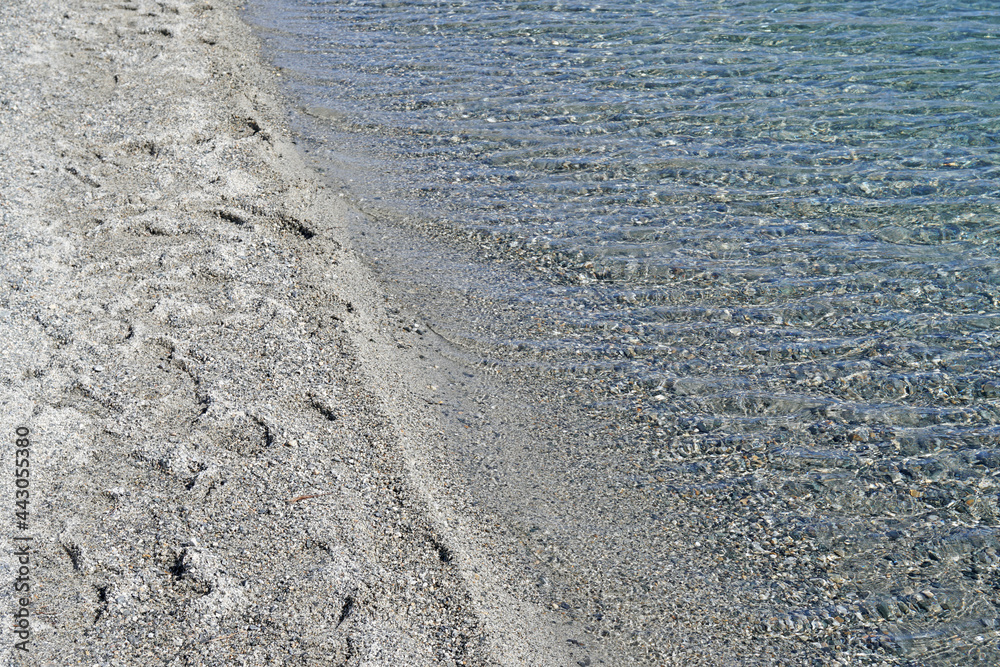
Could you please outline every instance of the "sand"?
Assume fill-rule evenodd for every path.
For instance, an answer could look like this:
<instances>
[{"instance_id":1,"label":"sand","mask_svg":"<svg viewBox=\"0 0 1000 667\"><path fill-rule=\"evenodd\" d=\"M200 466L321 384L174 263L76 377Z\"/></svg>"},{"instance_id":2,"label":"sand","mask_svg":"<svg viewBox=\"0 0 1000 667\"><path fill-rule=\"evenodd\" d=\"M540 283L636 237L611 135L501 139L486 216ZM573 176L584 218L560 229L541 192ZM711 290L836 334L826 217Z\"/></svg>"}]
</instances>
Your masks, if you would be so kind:
<instances>
[{"instance_id":1,"label":"sand","mask_svg":"<svg viewBox=\"0 0 1000 667\"><path fill-rule=\"evenodd\" d=\"M436 437L420 401L421 369L398 354L402 334L385 314L383 292L343 236L344 221L359 214L310 173L289 137L275 71L261 62L258 43L230 0L160 2L8 0L0 8L0 213L0 429L6 441L3 494L8 508L3 579L21 582L21 592L8 588L4 613L24 627L3 632L3 665L253 665L596 664L609 662L573 639L579 629L505 591L505 569L468 534L475 517L456 517L422 459ZM28 486L15 484L17 470L27 470Z\"/></svg>"}]
</instances>

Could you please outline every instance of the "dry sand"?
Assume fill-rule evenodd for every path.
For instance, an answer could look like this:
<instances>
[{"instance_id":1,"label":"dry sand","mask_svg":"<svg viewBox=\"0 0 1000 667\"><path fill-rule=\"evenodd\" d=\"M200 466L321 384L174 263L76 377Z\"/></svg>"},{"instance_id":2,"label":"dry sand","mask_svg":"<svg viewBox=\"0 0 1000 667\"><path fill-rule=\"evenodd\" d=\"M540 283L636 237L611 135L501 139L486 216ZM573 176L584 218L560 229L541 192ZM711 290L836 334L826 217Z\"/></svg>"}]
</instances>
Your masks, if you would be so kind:
<instances>
[{"instance_id":1,"label":"dry sand","mask_svg":"<svg viewBox=\"0 0 1000 667\"><path fill-rule=\"evenodd\" d=\"M0 423L6 444L3 459L6 555L0 564L5 582L20 579L31 590L7 594L3 613L10 620L27 599L27 632L21 638L5 624L0 650L4 665L253 665L594 664L609 663L573 639L577 629L504 591L505 568L468 537L475 518L455 516L420 459L434 435L417 401L422 372L397 354L399 336L382 313L382 293L341 236L345 216L359 215L314 179L290 142L272 70L260 62L257 42L230 1L6 0L0 8L0 254ZM17 507L16 469L29 470L28 503ZM17 428L28 429L28 456L15 456ZM31 544L24 575L17 550Z\"/></svg>"}]
</instances>

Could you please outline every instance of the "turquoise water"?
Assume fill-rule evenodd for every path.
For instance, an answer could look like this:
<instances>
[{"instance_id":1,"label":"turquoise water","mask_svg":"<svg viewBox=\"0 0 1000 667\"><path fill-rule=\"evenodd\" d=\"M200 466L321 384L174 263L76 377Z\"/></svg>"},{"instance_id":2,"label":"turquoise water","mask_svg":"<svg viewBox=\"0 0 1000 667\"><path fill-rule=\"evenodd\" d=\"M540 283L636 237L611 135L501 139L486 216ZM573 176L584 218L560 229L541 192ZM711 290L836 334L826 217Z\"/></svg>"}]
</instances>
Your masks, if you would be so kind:
<instances>
[{"instance_id":1,"label":"turquoise water","mask_svg":"<svg viewBox=\"0 0 1000 667\"><path fill-rule=\"evenodd\" d=\"M738 592L756 620L749 643L809 633L812 642L845 654L920 664L994 664L999 661L1000 583L1000 261L1000 11L994 2L694 1L521 2L256 0L251 13L303 114L304 147L373 214L509 266L517 280L497 280L485 271L464 277L466 293L503 306L504 315L441 314L437 327L502 368L551 376L564 384L603 388L576 403L578 411L615 414L631 435L614 446L637 466L615 468L620 483L643 490L635 508L665 506L724 516L704 532L733 569L753 574ZM435 259L414 255L399 272L431 274ZM652 630L644 641L654 648L669 641ZM649 548L637 558L647 565L658 557ZM457 290L454 277L442 276L441 286Z\"/></svg>"}]
</instances>

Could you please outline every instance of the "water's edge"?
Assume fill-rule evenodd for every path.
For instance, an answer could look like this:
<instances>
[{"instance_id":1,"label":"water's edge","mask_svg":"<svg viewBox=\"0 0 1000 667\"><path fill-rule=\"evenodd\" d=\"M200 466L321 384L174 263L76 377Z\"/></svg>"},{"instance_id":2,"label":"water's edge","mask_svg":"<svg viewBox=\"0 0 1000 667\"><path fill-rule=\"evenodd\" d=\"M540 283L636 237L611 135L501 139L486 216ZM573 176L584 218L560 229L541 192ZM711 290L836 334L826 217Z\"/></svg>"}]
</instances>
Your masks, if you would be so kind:
<instances>
[{"instance_id":1,"label":"water's edge","mask_svg":"<svg viewBox=\"0 0 1000 667\"><path fill-rule=\"evenodd\" d=\"M1000 567L995 452L1000 447L996 337L998 292L994 150L971 134L972 159L930 144L878 174L894 157L878 148L878 122L852 142L877 147L862 159L829 143L837 118L813 126L814 154L791 154L790 162L809 165L800 175L771 165L783 142L801 140L795 129L769 125L765 142L743 158L766 173L739 172L703 191L666 195L665 226L647 216L608 231L611 242L632 249L655 242L653 255L638 263L568 238L538 247L518 229L455 229L396 199L385 176L365 172L360 154L374 139L345 120L345 111L302 101L292 116L301 147L361 214L353 222L354 243L384 282L390 347L370 351L372 368L399 354L399 366L424 369L397 387L399 405L424 403L413 420L436 432L438 445L410 442L429 495L442 501L441 527L468 547L467 577L493 557L503 601L479 591L484 613L518 601L561 620L619 659L682 664L865 661L989 664L997 653L995 580ZM706 136L687 137L691 151L665 167L670 180L719 178L702 164L727 149ZM309 76L286 68L291 101ZM863 99L873 82L845 82L844 94ZM977 176L958 195L953 169L971 170ZM907 179L907 168L932 178L927 186ZM448 214L461 217L465 203L458 195ZM331 137L360 145L340 152ZM730 193L741 186L754 192L743 200ZM934 132L932 120L920 118L920 132ZM878 198L903 192L887 209ZM667 142L664 151L680 153L690 148ZM690 98L718 93L711 85Z\"/></svg>"}]
</instances>

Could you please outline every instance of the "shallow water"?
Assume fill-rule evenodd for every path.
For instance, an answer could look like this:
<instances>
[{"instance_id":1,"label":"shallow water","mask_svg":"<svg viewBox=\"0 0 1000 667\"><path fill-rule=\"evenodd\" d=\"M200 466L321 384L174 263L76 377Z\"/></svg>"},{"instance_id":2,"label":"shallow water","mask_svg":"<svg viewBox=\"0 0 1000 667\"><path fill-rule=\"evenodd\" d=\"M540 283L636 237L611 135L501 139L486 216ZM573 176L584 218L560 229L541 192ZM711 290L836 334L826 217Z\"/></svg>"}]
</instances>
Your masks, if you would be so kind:
<instances>
[{"instance_id":1,"label":"shallow water","mask_svg":"<svg viewBox=\"0 0 1000 667\"><path fill-rule=\"evenodd\" d=\"M423 315L471 361L548 381L561 407L582 417L556 445L569 481L540 491L567 503L548 511L551 531L513 510L531 550L561 552L534 594L566 604L575 618L615 635L603 609L613 601L640 631L621 641L651 662L669 654L680 631L663 619L667 604L652 594L686 558L707 573L704 586L735 599L747 613L746 646L804 637L814 654L945 664L997 663L1000 595L1000 347L1000 67L1000 15L991 2L692 1L524 2L255 0L251 13L300 108L304 147L381 226L368 247L389 273L424 296ZM395 225L476 257L444 260L432 246L390 251L377 242ZM588 593L571 598L575 568L610 571ZM693 535L690 555L657 544L666 529ZM525 463L501 452L492 478L522 474ZM573 513L572 498L586 492L597 510Z\"/></svg>"}]
</instances>

